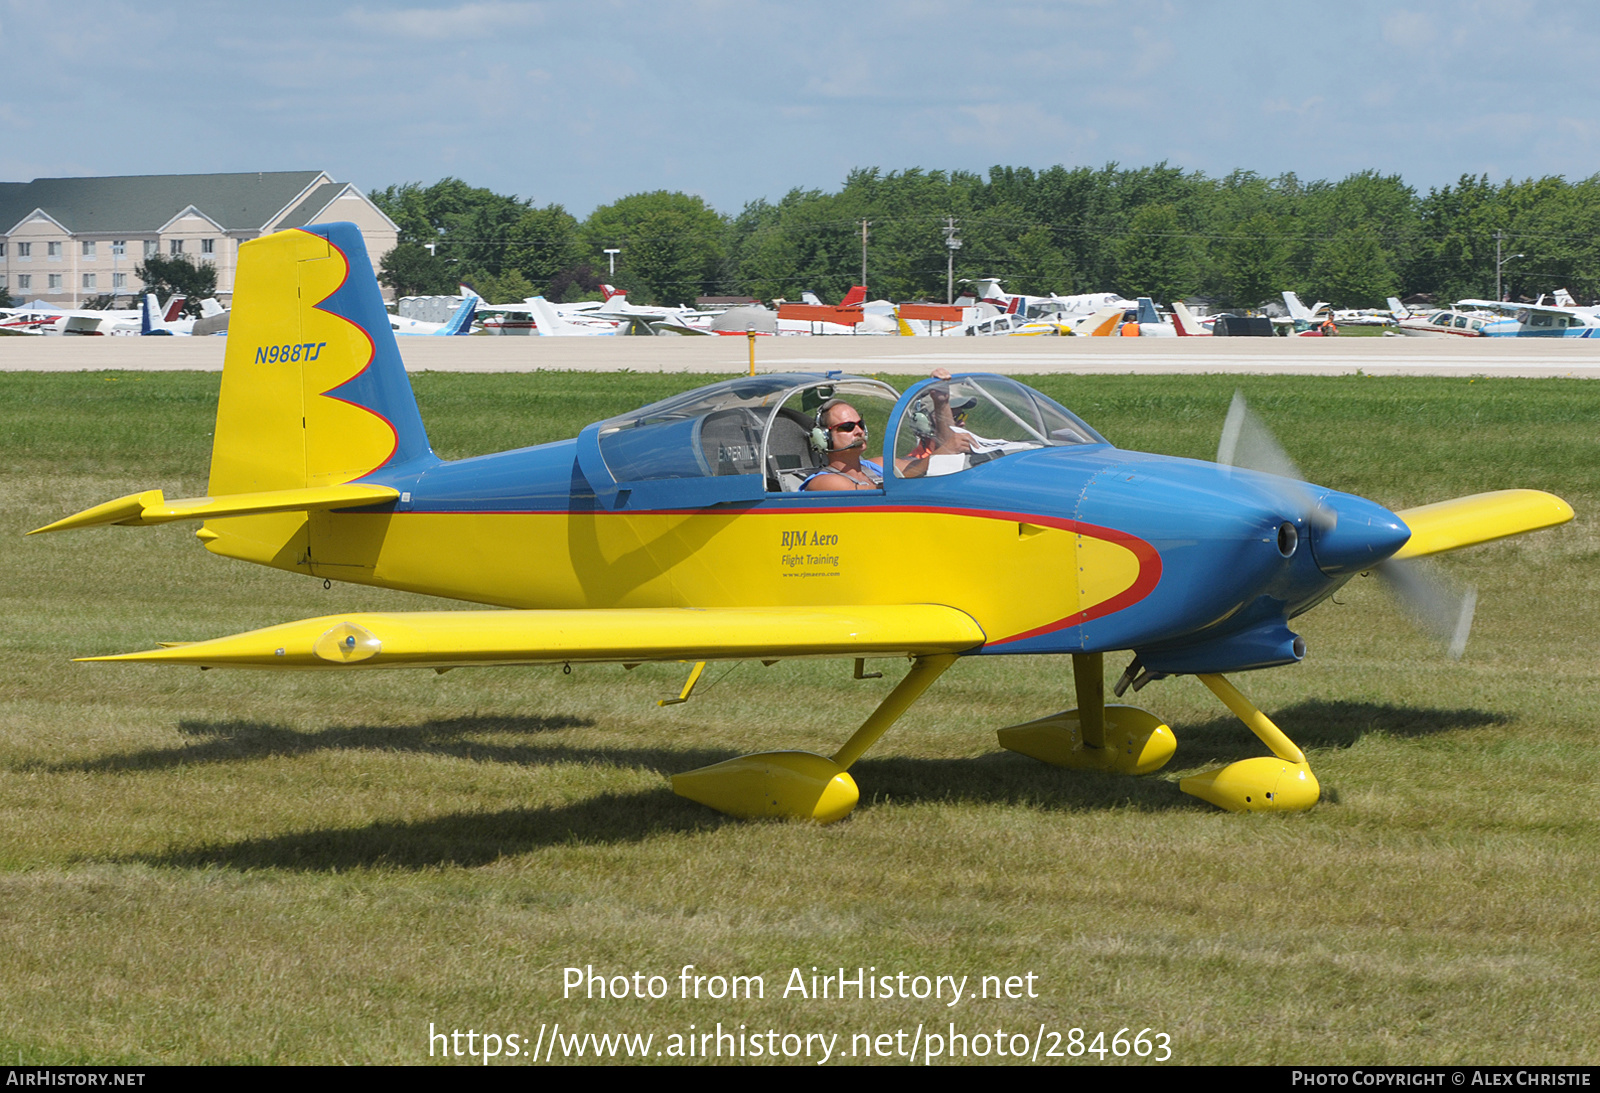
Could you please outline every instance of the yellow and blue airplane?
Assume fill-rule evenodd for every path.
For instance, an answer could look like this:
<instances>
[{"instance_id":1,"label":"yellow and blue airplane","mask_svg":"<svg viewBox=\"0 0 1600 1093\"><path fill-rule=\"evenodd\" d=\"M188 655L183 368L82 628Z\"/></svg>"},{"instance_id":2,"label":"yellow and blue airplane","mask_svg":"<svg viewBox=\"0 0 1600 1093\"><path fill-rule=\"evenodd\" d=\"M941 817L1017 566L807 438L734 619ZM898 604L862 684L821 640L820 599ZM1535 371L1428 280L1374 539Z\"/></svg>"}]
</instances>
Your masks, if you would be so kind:
<instances>
[{"instance_id":1,"label":"yellow and blue airplane","mask_svg":"<svg viewBox=\"0 0 1600 1093\"><path fill-rule=\"evenodd\" d=\"M707 386L586 427L576 439L450 462L432 453L358 230L338 223L273 234L241 245L207 497L169 501L156 489L113 500L37 530L202 520L197 535L211 552L300 573L493 605L491 610L339 614L96 660L344 672L386 668L673 661L694 664L683 699L708 660L850 657L909 657L910 671L835 755L780 751L746 756L673 777L676 792L733 815L841 819L859 797L847 769L959 657L1018 653L1071 655L1077 709L1000 731L1002 746L1063 766L1141 775L1162 767L1176 747L1171 731L1150 712L1105 702L1103 655L1128 650L1134 658L1115 692L1171 674L1197 674L1273 753L1182 780L1182 790L1231 810L1308 809L1320 794L1304 755L1225 675L1300 661L1306 648L1288 624L1360 572L1567 521L1573 512L1559 497L1531 490L1502 491L1394 513L1368 500L1258 470L1119 450L1065 408L1012 379L987 374L924 380L902 394L880 381L842 375L763 374ZM829 457L821 405L844 398L880 436L889 437L881 489L809 492L801 486ZM1237 406L1229 449L1251 437Z\"/></svg>"}]
</instances>

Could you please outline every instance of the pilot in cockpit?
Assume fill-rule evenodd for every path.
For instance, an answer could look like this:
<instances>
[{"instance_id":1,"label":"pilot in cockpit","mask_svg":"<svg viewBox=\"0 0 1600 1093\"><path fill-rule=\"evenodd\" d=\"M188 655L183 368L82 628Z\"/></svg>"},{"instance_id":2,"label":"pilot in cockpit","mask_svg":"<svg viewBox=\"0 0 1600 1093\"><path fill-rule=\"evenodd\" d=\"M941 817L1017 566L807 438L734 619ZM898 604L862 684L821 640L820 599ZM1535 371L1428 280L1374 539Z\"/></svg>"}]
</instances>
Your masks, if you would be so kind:
<instances>
[{"instance_id":1,"label":"pilot in cockpit","mask_svg":"<svg viewBox=\"0 0 1600 1093\"><path fill-rule=\"evenodd\" d=\"M825 467L809 476L800 488L807 491L881 489L883 476L882 463L864 459L869 440L867 426L855 408L843 399L830 399L818 407L811 442L814 449L829 461ZM918 438L917 444L906 456L895 459L896 474L903 479L927 476L936 456L964 456L981 441L961 426L958 411L970 408L974 400L969 396L952 408L948 382L932 386L913 412L912 427ZM940 367L930 374L934 380L949 381L952 375Z\"/></svg>"},{"instance_id":2,"label":"pilot in cockpit","mask_svg":"<svg viewBox=\"0 0 1600 1093\"><path fill-rule=\"evenodd\" d=\"M884 472L881 464L863 458L869 439L867 427L859 412L844 399L828 399L818 408L812 433L812 445L827 462L826 466L806 479L800 489L807 491L881 489Z\"/></svg>"},{"instance_id":3,"label":"pilot in cockpit","mask_svg":"<svg viewBox=\"0 0 1600 1093\"><path fill-rule=\"evenodd\" d=\"M927 476L935 455L961 455L972 450L973 434L963 428L965 413L976 401L970 394L952 402L949 383L941 382L930 387L925 395L914 403L910 411L910 424L917 441L906 456L896 461L896 471L903 478ZM934 380L949 381L952 375L945 369L939 367L930 374Z\"/></svg>"}]
</instances>

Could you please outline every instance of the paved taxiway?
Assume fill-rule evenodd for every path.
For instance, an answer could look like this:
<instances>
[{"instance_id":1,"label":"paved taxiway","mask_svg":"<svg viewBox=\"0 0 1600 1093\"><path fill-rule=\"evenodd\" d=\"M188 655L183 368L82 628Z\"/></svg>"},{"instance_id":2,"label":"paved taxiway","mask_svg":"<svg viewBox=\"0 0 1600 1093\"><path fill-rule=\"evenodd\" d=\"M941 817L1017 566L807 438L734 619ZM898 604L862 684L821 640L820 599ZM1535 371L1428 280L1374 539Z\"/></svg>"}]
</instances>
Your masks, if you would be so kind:
<instances>
[{"instance_id":1,"label":"paved taxiway","mask_svg":"<svg viewBox=\"0 0 1600 1093\"><path fill-rule=\"evenodd\" d=\"M1014 374L1063 373L1159 374L1181 372L1334 375L1338 374L1561 377L1600 378L1600 340L1348 338L1330 339L1166 339L910 338L834 336L757 338L756 357L758 371L839 369L867 373L925 374L935 367ZM475 337L459 338L404 338L399 345L409 371L528 372L539 370L736 373L748 368L748 343L742 337L634 338ZM0 337L0 371L171 370L220 370L227 340L220 338L150 338Z\"/></svg>"}]
</instances>

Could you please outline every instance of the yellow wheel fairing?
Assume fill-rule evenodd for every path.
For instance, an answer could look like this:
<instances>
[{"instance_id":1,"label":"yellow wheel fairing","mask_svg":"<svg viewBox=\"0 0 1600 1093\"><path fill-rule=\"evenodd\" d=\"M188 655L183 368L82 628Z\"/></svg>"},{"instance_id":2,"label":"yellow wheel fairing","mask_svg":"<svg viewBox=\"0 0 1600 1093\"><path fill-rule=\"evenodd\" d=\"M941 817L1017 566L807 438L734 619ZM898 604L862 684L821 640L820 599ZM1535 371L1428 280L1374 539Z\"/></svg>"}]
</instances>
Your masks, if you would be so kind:
<instances>
[{"instance_id":1,"label":"yellow wheel fairing","mask_svg":"<svg viewBox=\"0 0 1600 1093\"><path fill-rule=\"evenodd\" d=\"M977 618L993 644L1072 625L1152 586L1159 569L1128 544L1081 529L971 512L784 508L760 511L615 513L313 513L310 517L309 573L506 607L543 608L945 603ZM266 550L256 543L250 560L264 560Z\"/></svg>"}]
</instances>

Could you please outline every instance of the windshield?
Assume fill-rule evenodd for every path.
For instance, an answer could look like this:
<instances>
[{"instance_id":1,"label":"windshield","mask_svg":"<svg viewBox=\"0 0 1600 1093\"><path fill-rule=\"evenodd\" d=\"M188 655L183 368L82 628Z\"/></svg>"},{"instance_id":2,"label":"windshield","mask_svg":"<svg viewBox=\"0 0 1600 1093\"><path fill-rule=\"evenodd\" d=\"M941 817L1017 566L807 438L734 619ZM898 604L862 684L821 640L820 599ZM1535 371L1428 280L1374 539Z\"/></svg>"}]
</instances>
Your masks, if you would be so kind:
<instances>
[{"instance_id":1,"label":"windshield","mask_svg":"<svg viewBox=\"0 0 1600 1093\"><path fill-rule=\"evenodd\" d=\"M674 396L599 423L597 431L601 456L616 482L763 474L769 491L798 491L805 478L824 464L810 439L816 410L827 398L847 398L860 408L874 438L883 436L882 426L899 393L880 381L845 376L784 373L740 378Z\"/></svg>"},{"instance_id":2,"label":"windshield","mask_svg":"<svg viewBox=\"0 0 1600 1093\"><path fill-rule=\"evenodd\" d=\"M1046 447L1108 443L1073 413L1045 396L1017 382L999 376L968 376L932 383L921 389L902 415L895 440L895 468L902 477L934 476L958 472L1012 453Z\"/></svg>"}]
</instances>

